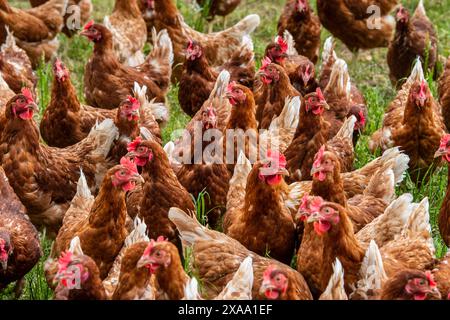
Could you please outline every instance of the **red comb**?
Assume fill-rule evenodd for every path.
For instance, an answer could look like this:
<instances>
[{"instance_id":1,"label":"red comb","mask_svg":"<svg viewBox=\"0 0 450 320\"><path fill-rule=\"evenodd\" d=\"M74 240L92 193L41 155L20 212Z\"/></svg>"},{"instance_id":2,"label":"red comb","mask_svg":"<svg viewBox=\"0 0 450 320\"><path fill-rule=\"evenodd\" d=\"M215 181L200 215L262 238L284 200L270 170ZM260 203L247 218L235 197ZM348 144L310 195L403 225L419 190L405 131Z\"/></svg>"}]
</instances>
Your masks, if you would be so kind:
<instances>
[{"instance_id":1,"label":"red comb","mask_svg":"<svg viewBox=\"0 0 450 320\"><path fill-rule=\"evenodd\" d=\"M155 245L155 243L159 243L168 241L168 239L163 236L159 236L156 241L153 239L151 239L149 244L145 250L144 251L143 256L148 256L150 254L152 250Z\"/></svg>"},{"instance_id":2,"label":"red comb","mask_svg":"<svg viewBox=\"0 0 450 320\"><path fill-rule=\"evenodd\" d=\"M280 36L279 36L277 40L277 43L280 47L283 53L287 52L288 48L288 45L286 41Z\"/></svg>"},{"instance_id":3,"label":"red comb","mask_svg":"<svg viewBox=\"0 0 450 320\"><path fill-rule=\"evenodd\" d=\"M21 93L26 97L29 102L35 101L34 100L32 93L30 89L26 87L24 87L23 89L22 87Z\"/></svg>"},{"instance_id":4,"label":"red comb","mask_svg":"<svg viewBox=\"0 0 450 320\"><path fill-rule=\"evenodd\" d=\"M361 126L364 126L366 122L366 120L364 114L362 110L360 110L358 114L359 114L360 119L359 122Z\"/></svg>"},{"instance_id":5,"label":"red comb","mask_svg":"<svg viewBox=\"0 0 450 320\"><path fill-rule=\"evenodd\" d=\"M264 57L262 61L262 65L260 69L260 70L264 70L266 68L268 68L266 67L272 63L272 62L270 58L266 56L267 57Z\"/></svg>"},{"instance_id":6,"label":"red comb","mask_svg":"<svg viewBox=\"0 0 450 320\"><path fill-rule=\"evenodd\" d=\"M71 261L73 253L69 251L65 251L67 252L63 252L58 260L58 269L60 270L64 270L67 268Z\"/></svg>"},{"instance_id":7,"label":"red comb","mask_svg":"<svg viewBox=\"0 0 450 320\"><path fill-rule=\"evenodd\" d=\"M187 48L188 50L193 48L193 41L191 40L189 40Z\"/></svg>"},{"instance_id":8,"label":"red comb","mask_svg":"<svg viewBox=\"0 0 450 320\"><path fill-rule=\"evenodd\" d=\"M129 159L130 158L122 157L120 161L120 165L121 165L133 173L137 174L138 172L136 164Z\"/></svg>"},{"instance_id":9,"label":"red comb","mask_svg":"<svg viewBox=\"0 0 450 320\"><path fill-rule=\"evenodd\" d=\"M236 83L237 82L233 81L229 83L227 87L227 92L231 92L234 87L236 84Z\"/></svg>"},{"instance_id":10,"label":"red comb","mask_svg":"<svg viewBox=\"0 0 450 320\"><path fill-rule=\"evenodd\" d=\"M448 134L444 135L441 139L440 144L440 149L445 149L447 146L447 144L450 140L450 134Z\"/></svg>"},{"instance_id":11,"label":"red comb","mask_svg":"<svg viewBox=\"0 0 450 320\"><path fill-rule=\"evenodd\" d=\"M142 140L141 136L137 136L134 141L130 142L127 147L127 151L130 152L135 151L140 143L142 142Z\"/></svg>"},{"instance_id":12,"label":"red comb","mask_svg":"<svg viewBox=\"0 0 450 320\"><path fill-rule=\"evenodd\" d=\"M430 287L434 288L438 285L437 284L434 280L432 273L430 271L426 271L425 273Z\"/></svg>"},{"instance_id":13,"label":"red comb","mask_svg":"<svg viewBox=\"0 0 450 320\"><path fill-rule=\"evenodd\" d=\"M132 105L132 110L135 110L139 109L140 105L140 104L137 98L136 98L132 96L128 96L127 99Z\"/></svg>"},{"instance_id":14,"label":"red comb","mask_svg":"<svg viewBox=\"0 0 450 320\"><path fill-rule=\"evenodd\" d=\"M319 86L316 90L316 93L319 99L321 100L325 100L324 96L321 89L320 88Z\"/></svg>"},{"instance_id":15,"label":"red comb","mask_svg":"<svg viewBox=\"0 0 450 320\"><path fill-rule=\"evenodd\" d=\"M267 158L278 163L280 169L281 168L285 168L287 164L286 157L281 153L277 151L268 149L270 150L267 151Z\"/></svg>"},{"instance_id":16,"label":"red comb","mask_svg":"<svg viewBox=\"0 0 450 320\"><path fill-rule=\"evenodd\" d=\"M325 145L323 145L319 150L316 155L316 159L313 164L314 169L315 168L320 166L322 161L325 150Z\"/></svg>"},{"instance_id":17,"label":"red comb","mask_svg":"<svg viewBox=\"0 0 450 320\"><path fill-rule=\"evenodd\" d=\"M84 26L83 30L87 30L95 24L95 22L96 21L92 20L90 21Z\"/></svg>"}]
</instances>

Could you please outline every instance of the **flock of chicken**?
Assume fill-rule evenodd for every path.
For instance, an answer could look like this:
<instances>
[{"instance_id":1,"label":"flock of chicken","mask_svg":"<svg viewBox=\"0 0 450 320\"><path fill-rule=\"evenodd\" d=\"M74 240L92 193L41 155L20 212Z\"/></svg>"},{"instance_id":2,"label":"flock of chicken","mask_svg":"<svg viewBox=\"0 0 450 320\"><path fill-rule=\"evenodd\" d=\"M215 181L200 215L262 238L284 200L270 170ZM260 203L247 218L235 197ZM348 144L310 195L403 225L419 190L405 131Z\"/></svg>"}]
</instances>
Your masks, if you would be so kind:
<instances>
[{"instance_id":1,"label":"flock of chicken","mask_svg":"<svg viewBox=\"0 0 450 320\"><path fill-rule=\"evenodd\" d=\"M408 299L450 299L450 255L437 260L431 232L428 199L414 204L412 194L395 195L407 169L415 183L423 185L442 160L450 162L450 58L442 75L434 70L439 59L436 33L421 0L413 14L395 0L317 0L317 17L307 0L288 0L280 16L277 37L267 45L260 70L256 70L251 35L261 21L255 13L222 32L203 34L192 29L184 21L173 0L116 0L112 14L101 23L88 22L93 8L90 0L30 0L33 9L16 9L5 0L0 0L0 18L3 42L0 57L0 291L14 281L19 296L26 276L42 256L37 230L44 230L53 243L44 273L56 299ZM321 55L320 75L316 73L322 25L353 51L387 46L391 80L399 91L385 113L381 128L372 135L369 145L372 152L381 151L383 155L354 171L355 145L369 120L366 99L351 81L346 62L336 55L333 38L326 39ZM236 162L179 162L179 155L193 155L194 145L181 138L162 146L161 128L170 118L166 98L171 84L179 84L179 102L184 112L193 118L184 129L192 135L198 122L202 131L255 132L256 138L242 148L228 140L216 141L235 156ZM84 104L80 103L65 63L56 56L60 31L69 37L85 36L95 46L84 72ZM50 102L40 118L35 95L36 76L33 70L42 58L54 65ZM450 197L447 193L439 217L439 227L445 243L450 246ZM229 14L241 1L211 1L210 16ZM440 102L433 97L423 70L439 79ZM195 199L204 194L206 223L198 222ZM382 15L374 23L366 8L375 4ZM76 31L72 14L77 8L82 31ZM258 161L250 163L251 150L258 149ZM148 40L153 47L146 57L142 50ZM202 150L206 150L214 141L203 141Z\"/></svg>"}]
</instances>

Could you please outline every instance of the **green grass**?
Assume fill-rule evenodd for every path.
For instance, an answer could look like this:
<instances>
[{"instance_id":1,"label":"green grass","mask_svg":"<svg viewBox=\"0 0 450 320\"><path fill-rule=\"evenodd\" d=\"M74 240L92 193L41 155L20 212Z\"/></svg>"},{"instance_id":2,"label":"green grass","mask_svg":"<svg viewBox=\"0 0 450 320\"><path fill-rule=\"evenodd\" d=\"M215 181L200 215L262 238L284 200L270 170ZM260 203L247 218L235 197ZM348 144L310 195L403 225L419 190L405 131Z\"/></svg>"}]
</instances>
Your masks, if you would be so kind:
<instances>
[{"instance_id":1,"label":"green grass","mask_svg":"<svg viewBox=\"0 0 450 320\"><path fill-rule=\"evenodd\" d=\"M336 48L338 56L349 62L349 70L353 81L362 91L368 103L369 115L367 130L363 134L356 148L356 167L361 167L376 156L369 153L367 144L370 136L380 125L384 110L395 95L395 91L390 84L386 59L387 48L373 50L361 53L356 63L351 63L352 55L338 40ZM266 45L275 36L278 18L285 0L244 0L234 13L228 17L228 27L249 14L256 13L260 15L262 22L253 35L257 62L261 60ZM437 217L447 186L447 167L439 168L431 177L430 181L419 189L408 178L398 189L397 193L411 192L417 202L428 196L430 203L430 212L434 238L438 256L443 255L447 249L440 238L437 226ZM83 101L83 74L84 66L92 51L92 45L85 39L78 36L68 39L64 35L60 35L61 46L58 54L71 71L74 84L81 100ZM450 54L450 21L446 13L450 11L450 0L427 0L425 5L428 15L435 25L438 31L440 43L440 52L445 58ZM42 241L44 256L40 262L26 277L27 282L21 299L51 299L51 292L46 285L43 275L43 262L47 256L50 249L51 243L43 237ZM169 93L168 99L171 110L171 117L163 132L163 138L164 142L170 141L172 132L185 126L189 119L181 110L178 103L178 86L173 86ZM207 30L207 25L201 11L182 0L177 0L177 4L187 23L202 31ZM39 77L38 90L41 112L50 98L51 67L44 64L36 71ZM114 0L92 0L94 4L94 17L96 21L102 21L103 17L111 12ZM13 285L0 294L0 299L13 299ZM418 0L400 0L404 5L413 10L417 4ZM23 7L27 6L26 1L12 0L12 5ZM432 92L436 94L436 84L429 76ZM187 270L192 259L188 253L185 260ZM330 35L325 29L322 33L323 40ZM205 212L198 208L198 214L204 218ZM221 29L221 23L215 23L215 30ZM202 203L202 198L199 198L197 203Z\"/></svg>"}]
</instances>

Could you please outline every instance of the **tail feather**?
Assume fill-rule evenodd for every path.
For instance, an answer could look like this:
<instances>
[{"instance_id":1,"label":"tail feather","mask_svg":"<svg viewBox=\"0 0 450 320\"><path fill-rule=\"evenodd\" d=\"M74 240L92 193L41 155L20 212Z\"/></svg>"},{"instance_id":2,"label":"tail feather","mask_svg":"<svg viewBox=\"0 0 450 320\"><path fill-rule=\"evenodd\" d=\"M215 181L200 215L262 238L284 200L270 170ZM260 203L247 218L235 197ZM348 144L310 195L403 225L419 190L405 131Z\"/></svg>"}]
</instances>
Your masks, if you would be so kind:
<instances>
[{"instance_id":1,"label":"tail feather","mask_svg":"<svg viewBox=\"0 0 450 320\"><path fill-rule=\"evenodd\" d=\"M373 175L367 187L364 191L364 195L371 195L378 199L382 199L388 203L390 202L395 195L395 178L393 170L390 168L381 167L375 175ZM392 167L395 162L391 161L389 166Z\"/></svg>"},{"instance_id":2,"label":"tail feather","mask_svg":"<svg viewBox=\"0 0 450 320\"><path fill-rule=\"evenodd\" d=\"M135 81L133 91L134 95L139 101L141 105L141 110L144 112L150 111L150 112L155 119L160 122L167 122L169 118L169 112L166 106L162 103L158 103L153 100L149 102L147 96L147 86L143 85L142 87Z\"/></svg>"},{"instance_id":3,"label":"tail feather","mask_svg":"<svg viewBox=\"0 0 450 320\"><path fill-rule=\"evenodd\" d=\"M407 223L402 231L401 235L404 237L420 237L427 241L430 249L433 254L435 251L432 235L432 232L430 223L429 206L429 202L426 196L419 204L410 216Z\"/></svg>"},{"instance_id":4,"label":"tail feather","mask_svg":"<svg viewBox=\"0 0 450 320\"><path fill-rule=\"evenodd\" d=\"M381 254L378 247L376 243L372 240L369 245L364 258L359 272L360 278L357 283L355 291L351 295L352 298L355 294L366 300L368 299L379 290L381 289L383 283L387 278L382 259Z\"/></svg>"},{"instance_id":5,"label":"tail feather","mask_svg":"<svg viewBox=\"0 0 450 320\"><path fill-rule=\"evenodd\" d=\"M334 48L335 46L333 37L328 37L325 42L322 54L322 61L323 65L326 65L329 61L331 59L337 60L337 56L334 50Z\"/></svg>"},{"instance_id":6,"label":"tail feather","mask_svg":"<svg viewBox=\"0 0 450 320\"><path fill-rule=\"evenodd\" d=\"M136 217L134 221L134 228L126 238L124 242L124 247L129 247L134 244L143 241L150 241L149 237L147 235L147 225L146 225L144 220L142 220L138 217Z\"/></svg>"},{"instance_id":7,"label":"tail feather","mask_svg":"<svg viewBox=\"0 0 450 320\"><path fill-rule=\"evenodd\" d=\"M344 286L344 271L341 263L337 257L333 265L333 273L331 277L325 290L320 297L319 300L348 300L347 294L346 294Z\"/></svg>"},{"instance_id":8,"label":"tail feather","mask_svg":"<svg viewBox=\"0 0 450 320\"><path fill-rule=\"evenodd\" d=\"M242 34L242 36L251 34L259 25L260 23L260 19L259 15L255 14L251 14L246 17L232 27L232 29ZM226 33L229 30L225 30Z\"/></svg>"},{"instance_id":9,"label":"tail feather","mask_svg":"<svg viewBox=\"0 0 450 320\"><path fill-rule=\"evenodd\" d=\"M228 71L224 70L219 74L214 87L210 95L210 100L212 96L213 97L219 98L223 97L227 89L230 79L230 74Z\"/></svg>"},{"instance_id":10,"label":"tail feather","mask_svg":"<svg viewBox=\"0 0 450 320\"><path fill-rule=\"evenodd\" d=\"M285 101L285 105L282 111L279 116L273 119L269 127L269 131L272 131L276 129L285 128L291 128L296 129L299 121L299 117L301 102L300 96L298 96L291 98L287 97Z\"/></svg>"},{"instance_id":11,"label":"tail feather","mask_svg":"<svg viewBox=\"0 0 450 320\"><path fill-rule=\"evenodd\" d=\"M246 187L247 182L247 178L252 168L250 161L246 158L245 153L241 151L239 154L232 178L230 180L230 186L227 197L227 209L235 207L242 205Z\"/></svg>"},{"instance_id":12,"label":"tail feather","mask_svg":"<svg viewBox=\"0 0 450 320\"><path fill-rule=\"evenodd\" d=\"M216 300L235 300L235 297L239 297L239 300L252 300L252 290L254 278L252 260L251 256L244 259L239 268L236 272L233 277L222 291L216 298Z\"/></svg>"},{"instance_id":13,"label":"tail feather","mask_svg":"<svg viewBox=\"0 0 450 320\"><path fill-rule=\"evenodd\" d=\"M79 197L87 199L93 199L93 197L90 190L85 176L83 172L82 168L80 168L80 177L77 184L77 192L75 196L75 197Z\"/></svg>"},{"instance_id":14,"label":"tail feather","mask_svg":"<svg viewBox=\"0 0 450 320\"><path fill-rule=\"evenodd\" d=\"M115 125L113 119L107 119L99 124L97 123L91 130L85 141L94 141L94 144L97 146L94 153L95 155L99 155L105 158L108 154L112 146L113 142L117 139L119 134L118 129Z\"/></svg>"},{"instance_id":15,"label":"tail feather","mask_svg":"<svg viewBox=\"0 0 450 320\"><path fill-rule=\"evenodd\" d=\"M420 0L417 6L415 11L415 15L419 14L422 15L426 16L426 10L424 6L423 0Z\"/></svg>"},{"instance_id":16,"label":"tail feather","mask_svg":"<svg viewBox=\"0 0 450 320\"><path fill-rule=\"evenodd\" d=\"M175 224L180 234L182 241L185 246L190 246L194 245L197 241L201 240L208 241L212 241L216 239L220 236L227 237L223 234L209 230L200 224L196 219L191 217L186 213L182 210L178 208L172 207L169 211L168 216L171 221Z\"/></svg>"},{"instance_id":17,"label":"tail feather","mask_svg":"<svg viewBox=\"0 0 450 320\"><path fill-rule=\"evenodd\" d=\"M420 82L425 81L425 78L422 63L420 59L420 57L417 57L413 68L409 77L408 78L407 83L411 84L415 82Z\"/></svg>"},{"instance_id":18,"label":"tail feather","mask_svg":"<svg viewBox=\"0 0 450 320\"><path fill-rule=\"evenodd\" d=\"M184 289L184 300L202 300L202 299L198 291L198 282L196 278L194 277L193 277L189 279Z\"/></svg>"},{"instance_id":19,"label":"tail feather","mask_svg":"<svg viewBox=\"0 0 450 320\"><path fill-rule=\"evenodd\" d=\"M7 48L19 48L16 46L16 42L12 32L6 24L5 27L7 35L5 42L5 43L2 44L1 49L2 51L6 49Z\"/></svg>"},{"instance_id":20,"label":"tail feather","mask_svg":"<svg viewBox=\"0 0 450 320\"><path fill-rule=\"evenodd\" d=\"M353 115L349 117L345 120L345 121L341 128L338 132L335 137L337 137L345 139L352 139L354 131L354 127L357 120L355 116Z\"/></svg>"},{"instance_id":21,"label":"tail feather","mask_svg":"<svg viewBox=\"0 0 450 320\"><path fill-rule=\"evenodd\" d=\"M325 90L326 91L334 92L337 96L345 96L350 99L351 89L351 85L350 76L349 76L347 63L341 59L337 59L334 64L331 73L329 82Z\"/></svg>"}]
</instances>

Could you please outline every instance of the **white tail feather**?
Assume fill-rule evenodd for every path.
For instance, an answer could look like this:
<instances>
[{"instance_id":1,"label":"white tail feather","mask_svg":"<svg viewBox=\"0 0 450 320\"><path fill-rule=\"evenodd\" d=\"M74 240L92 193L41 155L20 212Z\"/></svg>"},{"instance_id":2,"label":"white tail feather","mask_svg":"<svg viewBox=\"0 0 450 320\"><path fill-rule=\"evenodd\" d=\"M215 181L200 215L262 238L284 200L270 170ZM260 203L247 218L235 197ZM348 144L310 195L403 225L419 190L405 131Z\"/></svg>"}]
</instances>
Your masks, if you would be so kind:
<instances>
[{"instance_id":1,"label":"white tail feather","mask_svg":"<svg viewBox=\"0 0 450 320\"><path fill-rule=\"evenodd\" d=\"M269 131L272 131L276 129L285 128L291 128L295 129L297 127L299 120L299 116L301 104L301 100L299 96L291 98L287 97L285 100L285 105L282 111L279 116L273 119L269 127Z\"/></svg>"},{"instance_id":2,"label":"white tail feather","mask_svg":"<svg viewBox=\"0 0 450 320\"><path fill-rule=\"evenodd\" d=\"M83 172L82 168L80 168L80 177L77 184L77 191L76 196L83 197L81 198L89 199L93 198L93 197L90 190L85 176Z\"/></svg>"},{"instance_id":3,"label":"white tail feather","mask_svg":"<svg viewBox=\"0 0 450 320\"><path fill-rule=\"evenodd\" d=\"M184 300L202 300L202 299L198 291L198 282L196 278L195 277L191 277L186 284L184 291L185 297L184 295Z\"/></svg>"},{"instance_id":4,"label":"white tail feather","mask_svg":"<svg viewBox=\"0 0 450 320\"><path fill-rule=\"evenodd\" d=\"M244 259L239 268L236 272L233 277L219 295L217 296L216 300L234 300L233 298L237 296L242 300L252 300L252 290L254 278L252 260L251 256Z\"/></svg>"},{"instance_id":5,"label":"white tail feather","mask_svg":"<svg viewBox=\"0 0 450 320\"><path fill-rule=\"evenodd\" d=\"M353 115L346 119L344 123L336 135L336 137L340 137L346 139L352 139L354 131L354 127L357 120L355 116Z\"/></svg>"},{"instance_id":6,"label":"white tail feather","mask_svg":"<svg viewBox=\"0 0 450 320\"><path fill-rule=\"evenodd\" d=\"M128 247L136 243L143 241L150 241L149 237L147 235L147 225L146 225L144 220L143 219L141 220L137 215L134 221L134 228L126 238L124 242L124 247Z\"/></svg>"},{"instance_id":7,"label":"white tail feather","mask_svg":"<svg viewBox=\"0 0 450 320\"><path fill-rule=\"evenodd\" d=\"M320 300L348 300L347 294L346 294L344 286L344 271L340 261L337 257L333 265L333 273L331 277L325 290L320 297Z\"/></svg>"},{"instance_id":8,"label":"white tail feather","mask_svg":"<svg viewBox=\"0 0 450 320\"><path fill-rule=\"evenodd\" d=\"M74 254L79 255L83 255L83 249L82 251L80 240L78 236L77 236L73 238L70 243L69 250L71 252Z\"/></svg>"}]
</instances>

